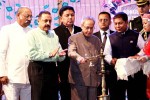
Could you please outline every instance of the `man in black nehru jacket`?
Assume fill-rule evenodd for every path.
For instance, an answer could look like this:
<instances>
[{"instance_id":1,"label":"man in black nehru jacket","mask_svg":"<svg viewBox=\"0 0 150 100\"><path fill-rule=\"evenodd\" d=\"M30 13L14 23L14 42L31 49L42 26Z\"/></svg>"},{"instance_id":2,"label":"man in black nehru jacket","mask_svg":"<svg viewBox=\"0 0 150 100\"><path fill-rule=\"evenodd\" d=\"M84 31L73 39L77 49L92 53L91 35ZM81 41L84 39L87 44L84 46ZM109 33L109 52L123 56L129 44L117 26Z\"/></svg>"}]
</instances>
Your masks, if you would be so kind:
<instances>
[{"instance_id":1,"label":"man in black nehru jacket","mask_svg":"<svg viewBox=\"0 0 150 100\"><path fill-rule=\"evenodd\" d=\"M71 35L81 31L81 28L77 26L74 25L75 17L75 12L73 7L69 6L65 6L61 8L59 12L60 19L61 25L54 29L55 33L58 35L59 39L59 41L63 49L69 48L68 47L68 39ZM71 95L70 84L68 82L68 72L70 64L70 60L68 56L67 56L65 60L63 62L59 63L58 64L58 72L60 79L60 84L59 82L60 89L59 87L61 98L61 100L69 100L71 99Z\"/></svg>"}]
</instances>

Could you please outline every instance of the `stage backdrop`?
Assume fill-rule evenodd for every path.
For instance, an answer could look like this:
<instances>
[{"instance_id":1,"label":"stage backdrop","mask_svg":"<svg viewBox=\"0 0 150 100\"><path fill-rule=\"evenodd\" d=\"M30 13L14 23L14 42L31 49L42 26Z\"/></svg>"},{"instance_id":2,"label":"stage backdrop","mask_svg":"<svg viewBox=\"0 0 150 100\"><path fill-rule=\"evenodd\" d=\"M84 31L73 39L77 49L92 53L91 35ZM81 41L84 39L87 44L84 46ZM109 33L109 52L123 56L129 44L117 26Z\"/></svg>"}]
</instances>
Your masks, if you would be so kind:
<instances>
[{"instance_id":1,"label":"stage backdrop","mask_svg":"<svg viewBox=\"0 0 150 100\"><path fill-rule=\"evenodd\" d=\"M99 12L103 11L107 11L111 13L113 17L113 15L117 10L119 6L132 2L131 0L0 0L0 27L2 27L4 25L12 23L15 21L15 15L18 8L22 6L26 6L30 8L32 8L31 9L33 13L33 17L32 22L30 26L31 27L35 27L38 25L37 20L37 16L39 12L43 10L47 10L51 12L53 18L52 25L52 29L58 26L59 24L59 19L58 12L61 6L67 6L65 5L73 6L75 10L75 19L76 17L75 24L79 26L80 26L81 19L85 16L92 16L95 18L96 22L95 29L94 31L97 31L99 28L97 24L97 19Z\"/></svg>"}]
</instances>

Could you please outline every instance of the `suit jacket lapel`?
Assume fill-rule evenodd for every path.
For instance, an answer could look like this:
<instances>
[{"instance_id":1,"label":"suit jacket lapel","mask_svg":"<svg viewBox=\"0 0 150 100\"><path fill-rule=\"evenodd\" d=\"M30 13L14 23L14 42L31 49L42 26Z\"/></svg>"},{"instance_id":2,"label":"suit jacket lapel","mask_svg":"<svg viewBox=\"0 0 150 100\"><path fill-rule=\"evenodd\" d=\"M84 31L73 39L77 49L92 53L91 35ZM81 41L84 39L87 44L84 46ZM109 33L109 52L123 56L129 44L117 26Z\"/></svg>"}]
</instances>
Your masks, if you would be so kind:
<instances>
[{"instance_id":1,"label":"suit jacket lapel","mask_svg":"<svg viewBox=\"0 0 150 100\"><path fill-rule=\"evenodd\" d=\"M100 31L97 32L93 34L98 37L102 43L101 35Z\"/></svg>"}]
</instances>

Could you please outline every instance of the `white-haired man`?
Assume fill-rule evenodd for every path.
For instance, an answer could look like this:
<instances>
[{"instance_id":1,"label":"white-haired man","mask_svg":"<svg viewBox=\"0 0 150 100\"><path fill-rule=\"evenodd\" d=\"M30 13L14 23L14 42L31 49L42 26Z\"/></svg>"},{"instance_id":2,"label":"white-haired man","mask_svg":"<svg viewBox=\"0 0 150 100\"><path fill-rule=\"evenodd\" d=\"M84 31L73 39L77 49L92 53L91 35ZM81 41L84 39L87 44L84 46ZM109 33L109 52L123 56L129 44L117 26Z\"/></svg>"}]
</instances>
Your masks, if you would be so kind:
<instances>
[{"instance_id":1,"label":"white-haired man","mask_svg":"<svg viewBox=\"0 0 150 100\"><path fill-rule=\"evenodd\" d=\"M93 32L95 21L92 17L85 17L82 22L81 24L82 32L80 32L71 36L69 39L68 55L71 59L70 60L69 77L69 81L71 84L71 100L96 100L97 94L97 86L99 85L100 81L100 77L98 74L98 73L100 70L100 60L99 58L95 58L93 61L87 60L86 56L87 57L92 57L98 55L99 55L101 46L100 40L95 35L94 37Z\"/></svg>"}]
</instances>

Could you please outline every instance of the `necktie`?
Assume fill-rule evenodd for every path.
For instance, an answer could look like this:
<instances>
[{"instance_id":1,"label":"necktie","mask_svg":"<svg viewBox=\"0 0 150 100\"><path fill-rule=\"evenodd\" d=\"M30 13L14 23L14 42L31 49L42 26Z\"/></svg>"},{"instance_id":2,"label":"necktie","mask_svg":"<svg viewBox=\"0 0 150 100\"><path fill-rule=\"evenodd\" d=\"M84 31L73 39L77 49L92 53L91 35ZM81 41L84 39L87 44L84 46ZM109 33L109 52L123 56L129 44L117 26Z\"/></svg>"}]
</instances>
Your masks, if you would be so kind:
<instances>
[{"instance_id":1,"label":"necktie","mask_svg":"<svg viewBox=\"0 0 150 100\"><path fill-rule=\"evenodd\" d=\"M103 33L104 37L103 40L102 45L103 51L104 49L107 38L107 32L105 32Z\"/></svg>"}]
</instances>

